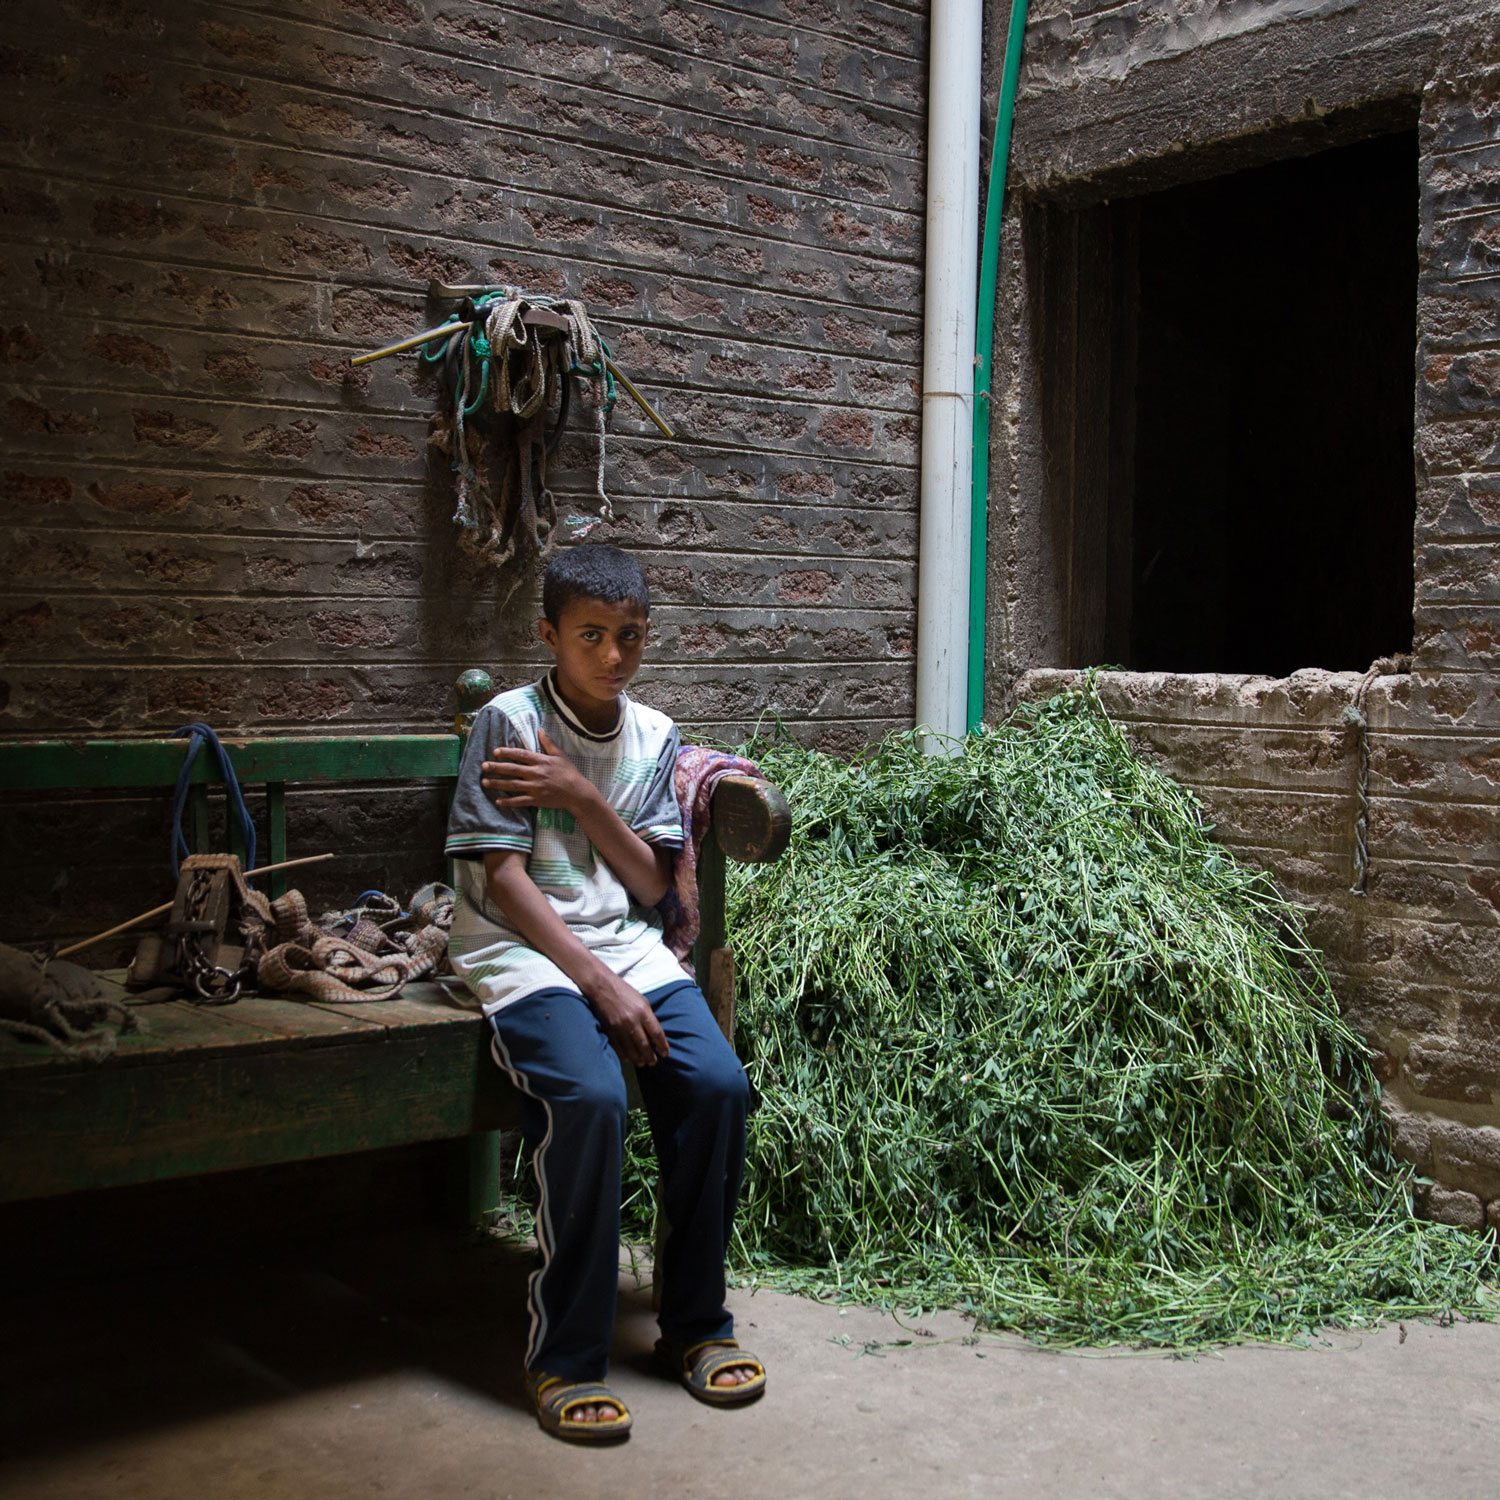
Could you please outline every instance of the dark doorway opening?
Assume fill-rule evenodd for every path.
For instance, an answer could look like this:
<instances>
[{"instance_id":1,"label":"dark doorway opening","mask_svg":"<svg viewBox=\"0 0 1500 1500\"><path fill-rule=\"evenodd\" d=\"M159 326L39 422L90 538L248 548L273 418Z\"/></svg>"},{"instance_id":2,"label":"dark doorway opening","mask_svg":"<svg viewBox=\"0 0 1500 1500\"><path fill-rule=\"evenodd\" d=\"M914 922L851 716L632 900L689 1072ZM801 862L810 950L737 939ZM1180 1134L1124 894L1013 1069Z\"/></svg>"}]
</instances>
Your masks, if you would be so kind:
<instances>
[{"instance_id":1,"label":"dark doorway opening","mask_svg":"<svg viewBox=\"0 0 1500 1500\"><path fill-rule=\"evenodd\" d=\"M1410 649L1412 639L1418 147L1412 130L1089 209L1051 209L1042 237L1065 254L1043 276L1043 349L1049 490L1067 512L1055 534L1068 580L1064 637L1072 666L1111 661L1139 669L1285 674L1303 666L1361 670L1378 656Z\"/></svg>"}]
</instances>

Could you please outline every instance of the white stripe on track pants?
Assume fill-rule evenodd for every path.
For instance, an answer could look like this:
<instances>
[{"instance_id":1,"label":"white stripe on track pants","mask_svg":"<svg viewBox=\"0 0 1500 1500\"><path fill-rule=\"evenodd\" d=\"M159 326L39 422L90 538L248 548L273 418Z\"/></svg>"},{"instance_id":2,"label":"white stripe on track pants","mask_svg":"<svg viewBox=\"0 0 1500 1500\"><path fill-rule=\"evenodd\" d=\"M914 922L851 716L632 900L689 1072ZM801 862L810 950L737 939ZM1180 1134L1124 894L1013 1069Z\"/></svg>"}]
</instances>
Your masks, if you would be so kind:
<instances>
[{"instance_id":1,"label":"white stripe on track pants","mask_svg":"<svg viewBox=\"0 0 1500 1500\"><path fill-rule=\"evenodd\" d=\"M495 1057L522 1093L522 1133L540 1192L537 1218L538 1264L529 1282L530 1333L526 1356L527 1370L580 1381L600 1380L606 1373L618 1282L621 1162L627 1097L620 1063L594 1013L576 990L552 987L507 1005L492 1016ZM637 1071L662 1175L663 1205L670 1228L661 1266L661 1331L680 1347L732 1335L733 1321L725 1306L724 1260L743 1171L748 1086L744 1071L695 984L685 980L646 995L669 1043L670 1056Z\"/></svg>"}]
</instances>

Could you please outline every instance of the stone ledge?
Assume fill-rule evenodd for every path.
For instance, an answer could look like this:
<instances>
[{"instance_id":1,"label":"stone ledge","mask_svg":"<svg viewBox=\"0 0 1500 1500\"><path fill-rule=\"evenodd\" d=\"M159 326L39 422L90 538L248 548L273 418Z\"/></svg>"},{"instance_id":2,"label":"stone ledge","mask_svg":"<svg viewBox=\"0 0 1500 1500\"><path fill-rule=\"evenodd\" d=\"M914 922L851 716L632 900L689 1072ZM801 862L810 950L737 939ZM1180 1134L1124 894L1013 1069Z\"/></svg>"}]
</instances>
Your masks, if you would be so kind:
<instances>
[{"instance_id":1,"label":"stone ledge","mask_svg":"<svg viewBox=\"0 0 1500 1500\"><path fill-rule=\"evenodd\" d=\"M1486 1208L1480 1199L1473 1194L1435 1184L1418 1194L1416 1205L1418 1214L1437 1223L1449 1224L1477 1231L1484 1230L1486 1223Z\"/></svg>"}]
</instances>

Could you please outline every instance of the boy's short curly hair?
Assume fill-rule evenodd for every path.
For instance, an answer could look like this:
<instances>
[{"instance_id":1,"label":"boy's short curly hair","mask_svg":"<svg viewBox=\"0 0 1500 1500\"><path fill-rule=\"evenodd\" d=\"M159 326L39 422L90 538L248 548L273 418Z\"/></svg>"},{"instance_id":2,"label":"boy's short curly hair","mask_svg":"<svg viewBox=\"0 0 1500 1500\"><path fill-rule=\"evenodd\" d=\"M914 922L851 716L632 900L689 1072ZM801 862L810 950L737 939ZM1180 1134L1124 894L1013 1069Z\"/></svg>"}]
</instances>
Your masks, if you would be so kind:
<instances>
[{"instance_id":1,"label":"boy's short curly hair","mask_svg":"<svg viewBox=\"0 0 1500 1500\"><path fill-rule=\"evenodd\" d=\"M566 606L576 598L596 599L607 603L636 602L649 618L650 598L643 570L635 559L617 547L596 543L576 546L554 558L545 569L542 587L542 605L545 618L556 627Z\"/></svg>"}]
</instances>

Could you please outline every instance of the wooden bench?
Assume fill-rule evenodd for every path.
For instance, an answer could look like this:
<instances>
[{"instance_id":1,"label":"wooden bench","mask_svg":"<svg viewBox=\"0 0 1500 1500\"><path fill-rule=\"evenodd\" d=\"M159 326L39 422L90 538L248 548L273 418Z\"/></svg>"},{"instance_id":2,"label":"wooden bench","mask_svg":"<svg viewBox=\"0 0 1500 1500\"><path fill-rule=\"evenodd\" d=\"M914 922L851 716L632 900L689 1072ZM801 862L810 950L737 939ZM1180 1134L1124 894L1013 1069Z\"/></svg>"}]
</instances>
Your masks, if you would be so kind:
<instances>
[{"instance_id":1,"label":"wooden bench","mask_svg":"<svg viewBox=\"0 0 1500 1500\"><path fill-rule=\"evenodd\" d=\"M121 1036L112 1058L89 1064L0 1032L0 1203L428 1141L448 1141L453 1210L469 1221L498 1206L499 1134L517 1121L514 1091L489 1055L487 1025L436 982L409 985L398 999L347 1006L252 995L220 1008L178 1001L140 1007L147 1030ZM266 786L266 864L286 859L286 786L456 778L468 723L494 690L487 673L468 672L458 680L459 714L448 734L385 737L223 740L242 785ZM774 861L787 845L791 817L777 788L749 777L730 776L715 787L712 835L705 840L698 874L703 928L693 956L728 1030L733 970L725 943L725 856L744 862ZM174 786L187 749L184 739L0 744L0 785L24 790ZM210 768L203 754L195 764L189 801L192 847L207 852Z\"/></svg>"}]
</instances>

